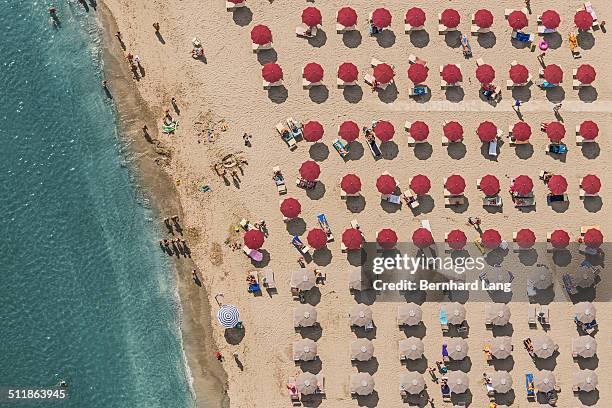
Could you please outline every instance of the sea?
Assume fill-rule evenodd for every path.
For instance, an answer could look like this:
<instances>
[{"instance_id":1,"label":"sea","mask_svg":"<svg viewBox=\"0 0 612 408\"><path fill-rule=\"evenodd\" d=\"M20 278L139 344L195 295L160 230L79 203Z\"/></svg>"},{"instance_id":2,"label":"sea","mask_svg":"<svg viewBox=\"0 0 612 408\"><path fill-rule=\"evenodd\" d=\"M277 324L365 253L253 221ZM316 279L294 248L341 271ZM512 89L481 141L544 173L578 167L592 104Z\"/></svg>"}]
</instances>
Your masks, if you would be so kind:
<instances>
[{"instance_id":1,"label":"sea","mask_svg":"<svg viewBox=\"0 0 612 408\"><path fill-rule=\"evenodd\" d=\"M180 313L175 272L156 244L162 228L140 187L127 144L121 138L113 103L102 90L101 31L92 0L87 0L89 11L76 0L55 0L58 22L54 24L48 12L49 2L23 0L1 0L0 67L0 185L0 278L0 407L148 407L191 407L196 406L181 341ZM67 399L8 399L9 390L35 390L56 389L61 380L67 382Z\"/></svg>"}]
</instances>

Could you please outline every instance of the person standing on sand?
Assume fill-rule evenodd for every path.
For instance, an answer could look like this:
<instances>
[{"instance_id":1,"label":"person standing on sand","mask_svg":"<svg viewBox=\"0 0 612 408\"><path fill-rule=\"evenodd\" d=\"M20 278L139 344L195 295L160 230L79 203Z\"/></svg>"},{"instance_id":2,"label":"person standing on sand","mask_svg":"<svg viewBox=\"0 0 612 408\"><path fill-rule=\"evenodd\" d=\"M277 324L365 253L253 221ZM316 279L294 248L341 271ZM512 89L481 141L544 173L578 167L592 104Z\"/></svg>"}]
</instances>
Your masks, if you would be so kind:
<instances>
[{"instance_id":1,"label":"person standing on sand","mask_svg":"<svg viewBox=\"0 0 612 408\"><path fill-rule=\"evenodd\" d=\"M153 25L154 28L156 33L159 33L160 29L160 24L158 22L154 22Z\"/></svg>"}]
</instances>

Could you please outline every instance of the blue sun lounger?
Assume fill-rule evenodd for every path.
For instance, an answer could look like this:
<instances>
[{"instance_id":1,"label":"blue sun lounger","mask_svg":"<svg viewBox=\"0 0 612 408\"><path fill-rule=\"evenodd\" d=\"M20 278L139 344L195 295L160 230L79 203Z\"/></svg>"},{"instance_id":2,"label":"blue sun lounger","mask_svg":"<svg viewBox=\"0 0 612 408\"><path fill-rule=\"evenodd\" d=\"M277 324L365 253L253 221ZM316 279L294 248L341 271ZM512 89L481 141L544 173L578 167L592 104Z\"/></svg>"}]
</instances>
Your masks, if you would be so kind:
<instances>
[{"instance_id":1,"label":"blue sun lounger","mask_svg":"<svg viewBox=\"0 0 612 408\"><path fill-rule=\"evenodd\" d=\"M293 237L291 242L296 249L303 255L309 252L310 248L304 244L303 243L300 238L297 235Z\"/></svg>"},{"instance_id":2,"label":"blue sun lounger","mask_svg":"<svg viewBox=\"0 0 612 408\"><path fill-rule=\"evenodd\" d=\"M335 139L333 142L333 146L340 155L342 158L346 158L349 154L349 150L347 146L339 139Z\"/></svg>"},{"instance_id":3,"label":"blue sun lounger","mask_svg":"<svg viewBox=\"0 0 612 408\"><path fill-rule=\"evenodd\" d=\"M443 332L447 332L448 330L448 322L446 314L446 310L443 308L440 310L439 319L441 326L441 328Z\"/></svg>"},{"instance_id":4,"label":"blue sun lounger","mask_svg":"<svg viewBox=\"0 0 612 408\"><path fill-rule=\"evenodd\" d=\"M335 240L334 239L331 228L330 227L325 215L322 213L317 215L317 218L320 226L326 234L327 236L327 242L331 242Z\"/></svg>"},{"instance_id":5,"label":"blue sun lounger","mask_svg":"<svg viewBox=\"0 0 612 408\"><path fill-rule=\"evenodd\" d=\"M531 373L526 373L525 376L525 384L527 395L527 399L530 400L535 400L536 396L534 384L533 374Z\"/></svg>"},{"instance_id":6,"label":"blue sun lounger","mask_svg":"<svg viewBox=\"0 0 612 408\"><path fill-rule=\"evenodd\" d=\"M512 38L520 42L529 43L533 41L534 37L530 34L514 30L512 34Z\"/></svg>"},{"instance_id":7,"label":"blue sun lounger","mask_svg":"<svg viewBox=\"0 0 612 408\"><path fill-rule=\"evenodd\" d=\"M568 293L568 294L573 295L578 293L574 282L570 274L565 274L562 276L562 280L564 287Z\"/></svg>"}]
</instances>

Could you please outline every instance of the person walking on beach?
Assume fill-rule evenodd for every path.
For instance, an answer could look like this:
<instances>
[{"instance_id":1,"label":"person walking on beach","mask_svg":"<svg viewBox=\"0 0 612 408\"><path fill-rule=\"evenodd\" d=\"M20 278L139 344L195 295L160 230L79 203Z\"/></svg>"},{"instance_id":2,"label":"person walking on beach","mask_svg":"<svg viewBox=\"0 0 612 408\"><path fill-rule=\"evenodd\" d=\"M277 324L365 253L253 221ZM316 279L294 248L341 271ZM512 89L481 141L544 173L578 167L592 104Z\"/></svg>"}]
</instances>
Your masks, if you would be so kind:
<instances>
[{"instance_id":1,"label":"person walking on beach","mask_svg":"<svg viewBox=\"0 0 612 408\"><path fill-rule=\"evenodd\" d=\"M160 31L160 26L159 22L154 22L153 24L153 28L154 28L156 33L159 33Z\"/></svg>"},{"instance_id":2,"label":"person walking on beach","mask_svg":"<svg viewBox=\"0 0 612 408\"><path fill-rule=\"evenodd\" d=\"M546 66L544 59L546 52L541 52L537 57L538 61L543 68L547 67Z\"/></svg>"},{"instance_id":3,"label":"person walking on beach","mask_svg":"<svg viewBox=\"0 0 612 408\"><path fill-rule=\"evenodd\" d=\"M556 103L553 107L553 112L556 118L558 119L560 118L560 114L559 112L562 106L562 103Z\"/></svg>"}]
</instances>

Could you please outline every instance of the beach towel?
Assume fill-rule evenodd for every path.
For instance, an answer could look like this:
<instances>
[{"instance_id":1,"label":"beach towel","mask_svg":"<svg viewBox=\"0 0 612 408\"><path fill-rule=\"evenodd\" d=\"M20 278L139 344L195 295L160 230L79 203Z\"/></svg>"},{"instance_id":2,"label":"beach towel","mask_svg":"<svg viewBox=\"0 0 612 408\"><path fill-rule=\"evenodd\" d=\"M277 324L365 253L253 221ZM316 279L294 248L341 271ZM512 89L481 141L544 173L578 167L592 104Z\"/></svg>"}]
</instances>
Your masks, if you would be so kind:
<instances>
[{"instance_id":1,"label":"beach towel","mask_svg":"<svg viewBox=\"0 0 612 408\"><path fill-rule=\"evenodd\" d=\"M178 122L174 121L170 122L172 123L167 124L163 124L161 127L163 133L169 134L174 133L178 125Z\"/></svg>"},{"instance_id":2,"label":"beach towel","mask_svg":"<svg viewBox=\"0 0 612 408\"><path fill-rule=\"evenodd\" d=\"M441 309L440 311L439 320L441 325L447 325L448 323L445 309Z\"/></svg>"}]
</instances>

